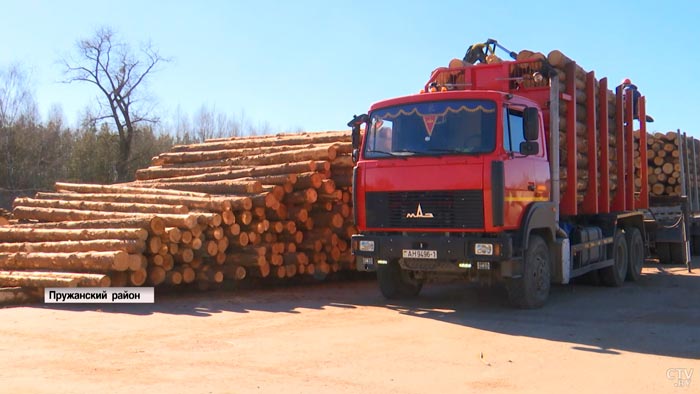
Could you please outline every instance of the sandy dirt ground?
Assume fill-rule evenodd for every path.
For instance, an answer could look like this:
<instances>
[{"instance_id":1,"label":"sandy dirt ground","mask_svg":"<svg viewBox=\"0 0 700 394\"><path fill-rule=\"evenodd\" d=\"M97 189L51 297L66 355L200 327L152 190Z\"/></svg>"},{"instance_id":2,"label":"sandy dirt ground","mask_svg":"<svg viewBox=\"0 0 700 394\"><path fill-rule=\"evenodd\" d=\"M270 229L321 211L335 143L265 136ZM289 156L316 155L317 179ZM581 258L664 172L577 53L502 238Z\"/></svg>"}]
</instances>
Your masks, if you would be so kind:
<instances>
[{"instance_id":1,"label":"sandy dirt ground","mask_svg":"<svg viewBox=\"0 0 700 394\"><path fill-rule=\"evenodd\" d=\"M554 286L548 305L538 310L516 310L509 307L503 290L480 289L462 284L427 285L419 299L389 303L379 296L375 281L366 280L272 289L243 290L200 294L158 296L155 305L36 305L0 309L0 393L499 393L573 393L579 392L612 393L700 393L700 267L689 274L684 267L646 266L641 282L614 288L580 285Z\"/></svg>"}]
</instances>

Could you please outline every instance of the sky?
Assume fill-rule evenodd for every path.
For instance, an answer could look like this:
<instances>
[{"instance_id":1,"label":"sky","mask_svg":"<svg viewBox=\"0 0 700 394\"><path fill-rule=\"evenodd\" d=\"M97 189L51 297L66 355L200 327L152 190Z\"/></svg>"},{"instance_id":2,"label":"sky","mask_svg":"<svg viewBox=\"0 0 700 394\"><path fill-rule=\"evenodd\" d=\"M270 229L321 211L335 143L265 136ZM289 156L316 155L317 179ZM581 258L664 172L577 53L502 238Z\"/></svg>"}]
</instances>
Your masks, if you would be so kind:
<instances>
[{"instance_id":1,"label":"sky","mask_svg":"<svg viewBox=\"0 0 700 394\"><path fill-rule=\"evenodd\" d=\"M353 114L364 113L374 101L419 92L433 69L447 65L452 58L462 58L468 46L492 37L511 51L526 49L546 53L557 48L599 78L607 75L612 86L628 76L647 99L647 112L655 118L648 131L680 130L700 138L700 126L695 118L695 95L700 89L700 1L535 1L364 1L259 0L255 1L100 1L0 0L3 21L0 25L0 69L19 62L29 72L33 91L42 117L47 117L50 108L59 104L69 125L75 125L86 107L97 105L98 93L91 84L67 83L59 60L75 53L77 40L92 37L97 29L104 26L112 28L122 40L136 47L147 41L171 60L150 76L146 87L159 116L166 121L177 113L195 114L203 105L254 123L266 123L273 132L296 130L318 131L344 129Z\"/></svg>"}]
</instances>

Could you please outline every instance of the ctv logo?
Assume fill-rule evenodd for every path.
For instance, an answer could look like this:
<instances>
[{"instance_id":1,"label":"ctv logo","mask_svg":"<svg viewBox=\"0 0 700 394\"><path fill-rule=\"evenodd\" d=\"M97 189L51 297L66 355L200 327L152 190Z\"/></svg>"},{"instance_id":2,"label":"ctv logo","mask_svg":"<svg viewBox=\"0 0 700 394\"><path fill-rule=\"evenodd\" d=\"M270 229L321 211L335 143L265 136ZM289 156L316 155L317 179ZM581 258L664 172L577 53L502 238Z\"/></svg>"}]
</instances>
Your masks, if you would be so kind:
<instances>
[{"instance_id":1,"label":"ctv logo","mask_svg":"<svg viewBox=\"0 0 700 394\"><path fill-rule=\"evenodd\" d=\"M691 382L692 377L694 370L693 368L669 368L666 372L666 378L674 382L674 387L689 387Z\"/></svg>"}]
</instances>

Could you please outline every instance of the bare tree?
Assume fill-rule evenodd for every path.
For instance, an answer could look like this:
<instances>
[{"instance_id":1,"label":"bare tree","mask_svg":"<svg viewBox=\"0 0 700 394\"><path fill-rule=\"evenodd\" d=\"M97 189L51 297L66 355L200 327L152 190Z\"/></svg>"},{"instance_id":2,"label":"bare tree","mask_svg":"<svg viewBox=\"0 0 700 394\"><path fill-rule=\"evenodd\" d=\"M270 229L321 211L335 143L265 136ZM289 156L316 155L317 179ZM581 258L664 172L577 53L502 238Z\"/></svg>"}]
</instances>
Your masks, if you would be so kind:
<instances>
[{"instance_id":1,"label":"bare tree","mask_svg":"<svg viewBox=\"0 0 700 394\"><path fill-rule=\"evenodd\" d=\"M140 87L148 76L155 71L158 64L167 61L150 44L142 47L138 52L133 51L127 44L118 40L114 32L108 28L100 28L91 38L78 41L77 45L79 57L77 60L67 59L63 60L68 78L67 82L79 81L94 84L102 94L105 101L101 101L101 114L94 120L112 119L119 135L119 151L116 167L117 181L126 181L129 177L128 170L134 136L140 125L156 123L157 119L150 114Z\"/></svg>"},{"instance_id":2,"label":"bare tree","mask_svg":"<svg viewBox=\"0 0 700 394\"><path fill-rule=\"evenodd\" d=\"M25 129L29 128L33 129L37 122L37 107L31 89L30 79L25 69L18 63L14 63L5 68L0 69L0 194L5 189L16 189L22 176L21 167L22 155L20 151L27 143Z\"/></svg>"},{"instance_id":3,"label":"bare tree","mask_svg":"<svg viewBox=\"0 0 700 394\"><path fill-rule=\"evenodd\" d=\"M13 125L22 118L31 118L35 116L36 110L36 105L30 88L29 77L19 64L15 63L4 69L0 70L0 127L9 127Z\"/></svg>"},{"instance_id":4,"label":"bare tree","mask_svg":"<svg viewBox=\"0 0 700 394\"><path fill-rule=\"evenodd\" d=\"M193 123L195 134L199 141L203 141L212 138L219 138L236 136L240 135L241 125L236 121L234 117L231 117L224 112L218 112L215 107L210 107L206 105L202 105L198 111L194 114Z\"/></svg>"}]
</instances>

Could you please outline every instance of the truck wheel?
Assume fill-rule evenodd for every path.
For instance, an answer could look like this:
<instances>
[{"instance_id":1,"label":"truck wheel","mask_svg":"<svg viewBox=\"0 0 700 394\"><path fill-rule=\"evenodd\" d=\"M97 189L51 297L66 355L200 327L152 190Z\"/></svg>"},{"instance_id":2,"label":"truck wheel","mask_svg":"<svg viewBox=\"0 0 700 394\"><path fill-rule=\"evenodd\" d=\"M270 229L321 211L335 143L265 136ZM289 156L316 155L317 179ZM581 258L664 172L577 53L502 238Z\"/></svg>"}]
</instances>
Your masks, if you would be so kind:
<instances>
[{"instance_id":1,"label":"truck wheel","mask_svg":"<svg viewBox=\"0 0 700 394\"><path fill-rule=\"evenodd\" d=\"M615 234L612 247L614 264L613 265L600 270L600 275L602 283L607 286L614 287L622 286L626 277L628 268L627 245L625 234L623 230L618 229Z\"/></svg>"},{"instance_id":2,"label":"truck wheel","mask_svg":"<svg viewBox=\"0 0 700 394\"><path fill-rule=\"evenodd\" d=\"M531 309L540 307L544 305L549 295L550 287L550 252L546 242L540 235L532 234L530 237L527 249L524 256L523 276L521 278L509 279L506 283L506 287L511 304L520 308Z\"/></svg>"},{"instance_id":3,"label":"truck wheel","mask_svg":"<svg viewBox=\"0 0 700 394\"><path fill-rule=\"evenodd\" d=\"M388 299L397 299L417 296L422 288L422 283L412 278L409 272L405 271L399 266L398 261L394 260L385 265L378 265L377 274L380 290L384 297Z\"/></svg>"},{"instance_id":4,"label":"truck wheel","mask_svg":"<svg viewBox=\"0 0 700 394\"><path fill-rule=\"evenodd\" d=\"M625 231L628 253L628 266L626 279L629 281L638 281L640 278L645 259L644 244L640 230L636 227L630 227Z\"/></svg>"}]
</instances>

